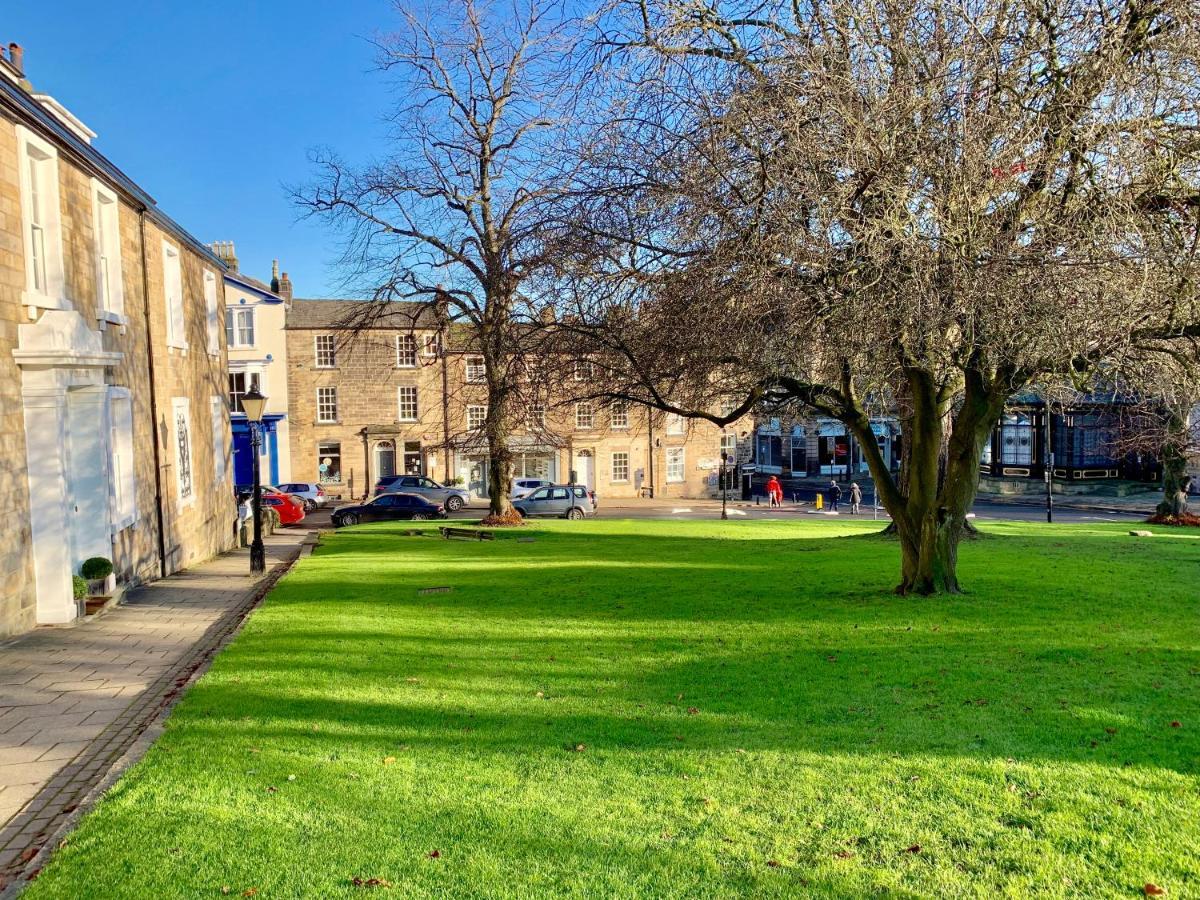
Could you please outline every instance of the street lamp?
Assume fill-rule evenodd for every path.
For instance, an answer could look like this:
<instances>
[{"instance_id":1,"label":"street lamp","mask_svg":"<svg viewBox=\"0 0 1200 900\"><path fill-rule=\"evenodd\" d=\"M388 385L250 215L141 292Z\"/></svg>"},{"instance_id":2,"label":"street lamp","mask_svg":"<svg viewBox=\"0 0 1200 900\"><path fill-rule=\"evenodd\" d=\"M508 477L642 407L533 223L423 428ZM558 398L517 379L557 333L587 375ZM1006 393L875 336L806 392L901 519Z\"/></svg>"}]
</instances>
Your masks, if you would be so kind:
<instances>
[{"instance_id":1,"label":"street lamp","mask_svg":"<svg viewBox=\"0 0 1200 900\"><path fill-rule=\"evenodd\" d=\"M721 516L722 521L727 519L727 512L726 508L728 487L728 469L727 465L728 457L728 452L723 448L720 455L722 460L721 475L722 503Z\"/></svg>"},{"instance_id":2,"label":"street lamp","mask_svg":"<svg viewBox=\"0 0 1200 900\"><path fill-rule=\"evenodd\" d=\"M253 385L249 391L241 397L242 405L251 429L253 488L252 499L253 537L250 549L250 570L252 574L263 573L265 569L265 550L262 539L261 526L261 516L260 447L260 427L267 398L258 389L257 385Z\"/></svg>"}]
</instances>

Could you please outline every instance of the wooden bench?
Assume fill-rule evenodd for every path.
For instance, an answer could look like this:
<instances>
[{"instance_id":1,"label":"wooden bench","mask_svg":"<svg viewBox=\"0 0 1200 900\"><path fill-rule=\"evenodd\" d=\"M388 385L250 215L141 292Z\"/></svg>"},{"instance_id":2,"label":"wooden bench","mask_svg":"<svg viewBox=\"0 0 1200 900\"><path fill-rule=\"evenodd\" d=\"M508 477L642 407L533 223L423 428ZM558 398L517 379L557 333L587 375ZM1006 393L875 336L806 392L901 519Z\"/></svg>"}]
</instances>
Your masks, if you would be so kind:
<instances>
[{"instance_id":1,"label":"wooden bench","mask_svg":"<svg viewBox=\"0 0 1200 900\"><path fill-rule=\"evenodd\" d=\"M485 541L495 540L492 532L472 529L442 526L439 530L443 538L448 539L461 539Z\"/></svg>"}]
</instances>

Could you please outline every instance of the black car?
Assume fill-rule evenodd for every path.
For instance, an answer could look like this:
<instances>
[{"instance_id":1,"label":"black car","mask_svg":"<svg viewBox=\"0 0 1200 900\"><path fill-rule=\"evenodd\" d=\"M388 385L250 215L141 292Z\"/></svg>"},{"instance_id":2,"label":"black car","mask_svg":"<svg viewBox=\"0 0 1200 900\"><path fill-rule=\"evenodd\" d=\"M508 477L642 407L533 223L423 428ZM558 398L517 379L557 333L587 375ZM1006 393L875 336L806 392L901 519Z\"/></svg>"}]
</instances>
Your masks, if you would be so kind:
<instances>
[{"instance_id":1,"label":"black car","mask_svg":"<svg viewBox=\"0 0 1200 900\"><path fill-rule=\"evenodd\" d=\"M391 520L425 520L446 517L444 506L415 495L400 493L387 493L359 505L341 507L333 512L332 521L335 527L355 525L364 522Z\"/></svg>"}]
</instances>

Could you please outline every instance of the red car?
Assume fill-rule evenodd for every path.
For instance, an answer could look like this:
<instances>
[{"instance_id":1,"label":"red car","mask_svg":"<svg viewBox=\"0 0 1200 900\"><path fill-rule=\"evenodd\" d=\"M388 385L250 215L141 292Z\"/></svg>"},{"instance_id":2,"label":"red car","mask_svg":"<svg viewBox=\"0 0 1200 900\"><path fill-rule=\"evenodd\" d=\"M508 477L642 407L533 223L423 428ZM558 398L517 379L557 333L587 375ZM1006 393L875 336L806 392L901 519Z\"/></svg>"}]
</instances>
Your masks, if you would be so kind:
<instances>
[{"instance_id":1,"label":"red car","mask_svg":"<svg viewBox=\"0 0 1200 900\"><path fill-rule=\"evenodd\" d=\"M298 503L288 495L276 493L264 493L262 497L262 505L275 510L279 515L281 524L286 525L298 524L304 520L305 512L302 503Z\"/></svg>"}]
</instances>

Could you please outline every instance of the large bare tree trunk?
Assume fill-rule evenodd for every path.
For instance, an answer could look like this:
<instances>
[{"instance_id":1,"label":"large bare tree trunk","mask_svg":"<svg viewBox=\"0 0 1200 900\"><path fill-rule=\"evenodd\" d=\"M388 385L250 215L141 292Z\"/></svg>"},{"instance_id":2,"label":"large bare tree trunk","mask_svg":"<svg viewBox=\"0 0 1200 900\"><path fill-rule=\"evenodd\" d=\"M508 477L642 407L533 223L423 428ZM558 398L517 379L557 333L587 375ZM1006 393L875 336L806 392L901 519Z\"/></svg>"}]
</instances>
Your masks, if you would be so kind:
<instances>
[{"instance_id":1,"label":"large bare tree trunk","mask_svg":"<svg viewBox=\"0 0 1200 900\"><path fill-rule=\"evenodd\" d=\"M1188 462L1186 450L1189 434L1189 424L1187 419L1177 414L1172 414L1168 422L1168 440L1164 442L1162 449L1163 479L1163 500L1158 504L1157 513L1161 515L1184 516L1188 511L1187 489L1190 481L1187 471Z\"/></svg>"}]
</instances>

